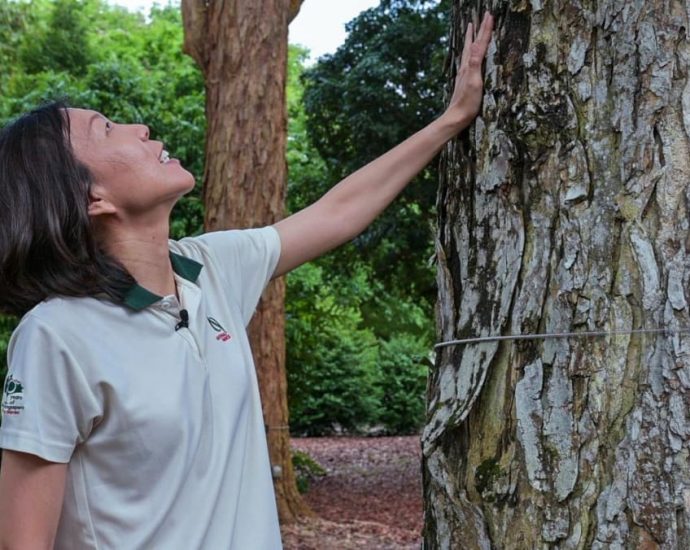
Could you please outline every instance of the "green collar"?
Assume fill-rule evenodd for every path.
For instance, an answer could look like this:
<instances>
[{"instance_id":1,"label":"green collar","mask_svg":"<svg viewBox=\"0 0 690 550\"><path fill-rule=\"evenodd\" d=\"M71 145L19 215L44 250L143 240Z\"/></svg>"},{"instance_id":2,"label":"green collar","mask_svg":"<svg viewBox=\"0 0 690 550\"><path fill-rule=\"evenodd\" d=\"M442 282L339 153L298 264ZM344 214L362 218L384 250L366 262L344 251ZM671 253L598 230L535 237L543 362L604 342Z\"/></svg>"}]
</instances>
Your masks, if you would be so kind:
<instances>
[{"instance_id":1,"label":"green collar","mask_svg":"<svg viewBox=\"0 0 690 550\"><path fill-rule=\"evenodd\" d=\"M151 292L135 283L126 294L124 300L124 304L133 309L138 311L150 306L163 298ZM178 275L191 282L196 282L203 265L189 258L170 252L170 258L173 270Z\"/></svg>"}]
</instances>

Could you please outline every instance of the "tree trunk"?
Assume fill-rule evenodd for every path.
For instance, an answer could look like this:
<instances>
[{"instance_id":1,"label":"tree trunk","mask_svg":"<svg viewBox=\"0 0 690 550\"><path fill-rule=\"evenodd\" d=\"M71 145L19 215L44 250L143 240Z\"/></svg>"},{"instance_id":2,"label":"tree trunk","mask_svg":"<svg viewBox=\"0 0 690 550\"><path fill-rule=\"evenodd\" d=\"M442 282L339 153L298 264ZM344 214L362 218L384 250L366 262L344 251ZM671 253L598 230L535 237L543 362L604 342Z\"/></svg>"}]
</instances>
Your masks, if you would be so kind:
<instances>
[{"instance_id":1,"label":"tree trunk","mask_svg":"<svg viewBox=\"0 0 690 550\"><path fill-rule=\"evenodd\" d=\"M470 131L448 146L444 155L438 205L438 320L441 341L480 335L689 327L687 287L690 272L688 203L690 174L690 26L687 2L651 0L604 0L599 2L516 0L490 4L499 18L486 65L486 89L482 114ZM690 337L686 334L630 334L495 342L441 348L429 383L427 424L423 435L425 510L425 548L502 549L690 549ZM455 1L453 43L460 49L467 21L478 15L476 2Z\"/></svg>"},{"instance_id":2,"label":"tree trunk","mask_svg":"<svg viewBox=\"0 0 690 550\"><path fill-rule=\"evenodd\" d=\"M214 2L202 0L183 0L182 5L185 33L185 51L195 59L204 73L206 86L206 115L208 123L204 180L205 226L207 231L231 228L270 225L283 217L287 174L285 155L287 129L285 91L289 21L297 14L301 0L225 0ZM310 512L297 491L291 459L289 440L285 357L284 312L285 282L281 279L272 282L264 294L249 330L256 363L279 514L282 522L287 522Z\"/></svg>"}]
</instances>

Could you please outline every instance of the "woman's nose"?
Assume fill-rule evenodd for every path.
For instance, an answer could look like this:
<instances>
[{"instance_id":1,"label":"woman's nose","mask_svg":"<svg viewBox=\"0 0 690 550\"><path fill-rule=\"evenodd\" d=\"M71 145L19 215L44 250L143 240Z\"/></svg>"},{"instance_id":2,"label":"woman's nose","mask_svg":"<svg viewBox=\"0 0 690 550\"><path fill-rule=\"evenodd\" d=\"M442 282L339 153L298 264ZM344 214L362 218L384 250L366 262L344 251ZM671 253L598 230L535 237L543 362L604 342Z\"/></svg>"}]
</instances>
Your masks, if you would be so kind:
<instances>
[{"instance_id":1,"label":"woman's nose","mask_svg":"<svg viewBox=\"0 0 690 550\"><path fill-rule=\"evenodd\" d=\"M144 140L148 140L150 133L149 128L145 125L139 125L139 131L140 139Z\"/></svg>"}]
</instances>

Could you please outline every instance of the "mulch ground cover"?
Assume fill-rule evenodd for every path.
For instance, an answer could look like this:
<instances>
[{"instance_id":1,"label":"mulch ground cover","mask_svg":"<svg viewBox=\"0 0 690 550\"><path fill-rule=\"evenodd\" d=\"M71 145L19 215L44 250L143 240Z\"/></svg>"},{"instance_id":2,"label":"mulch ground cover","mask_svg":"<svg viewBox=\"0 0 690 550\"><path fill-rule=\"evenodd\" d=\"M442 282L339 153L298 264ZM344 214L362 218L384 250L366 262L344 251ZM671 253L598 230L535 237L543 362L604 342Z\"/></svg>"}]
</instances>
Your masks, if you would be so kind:
<instances>
[{"instance_id":1,"label":"mulch ground cover","mask_svg":"<svg viewBox=\"0 0 690 550\"><path fill-rule=\"evenodd\" d=\"M307 453L326 470L327 474L314 480L304 498L318 517L282 527L284 550L342 550L357 549L378 550L419 549L421 545L421 531L423 523L421 476L420 469L421 453L418 435L406 437L358 437L292 438L291 443L293 448Z\"/></svg>"}]
</instances>

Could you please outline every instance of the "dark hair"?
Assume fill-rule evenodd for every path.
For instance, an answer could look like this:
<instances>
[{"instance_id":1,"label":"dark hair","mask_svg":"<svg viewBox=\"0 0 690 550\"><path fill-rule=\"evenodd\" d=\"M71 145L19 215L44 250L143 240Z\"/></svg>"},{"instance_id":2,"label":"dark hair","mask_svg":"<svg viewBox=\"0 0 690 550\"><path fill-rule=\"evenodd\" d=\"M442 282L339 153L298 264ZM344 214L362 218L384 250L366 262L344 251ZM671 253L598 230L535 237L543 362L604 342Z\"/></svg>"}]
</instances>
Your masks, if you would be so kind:
<instances>
[{"instance_id":1,"label":"dark hair","mask_svg":"<svg viewBox=\"0 0 690 550\"><path fill-rule=\"evenodd\" d=\"M92 296L103 294L119 302L135 281L122 265L103 251L97 244L88 212L88 195L92 180L89 170L75 158L69 139L70 123L66 101L57 101L42 106L15 120L0 132L0 312L21 315L49 296Z\"/></svg>"}]
</instances>

